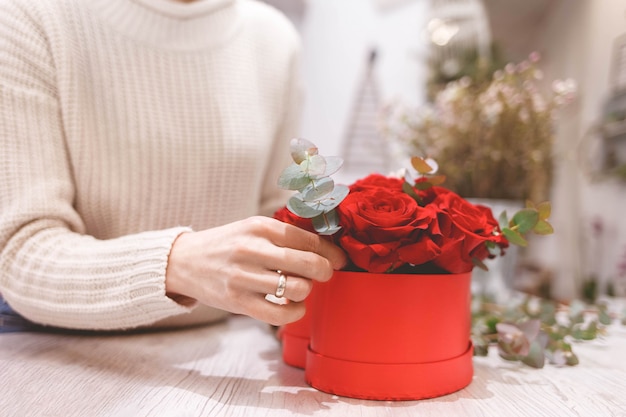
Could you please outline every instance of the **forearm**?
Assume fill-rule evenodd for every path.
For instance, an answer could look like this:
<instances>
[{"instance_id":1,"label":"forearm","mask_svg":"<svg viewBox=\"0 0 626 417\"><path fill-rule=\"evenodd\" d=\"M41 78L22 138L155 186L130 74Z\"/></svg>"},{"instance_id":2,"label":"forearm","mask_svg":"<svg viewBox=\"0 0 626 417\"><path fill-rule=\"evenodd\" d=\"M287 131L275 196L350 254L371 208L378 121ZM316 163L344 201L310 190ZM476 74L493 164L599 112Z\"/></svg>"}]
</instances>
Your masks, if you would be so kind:
<instances>
[{"instance_id":1,"label":"forearm","mask_svg":"<svg viewBox=\"0 0 626 417\"><path fill-rule=\"evenodd\" d=\"M189 308L177 303L165 294L165 275L168 257L172 243L178 234L189 229L178 228L142 233L104 241L73 233L49 220L40 220L29 224L15 233L4 248L0 257L0 291L14 309L27 318L38 323L67 328L90 329L123 329L149 324L166 317L187 312Z\"/></svg>"}]
</instances>

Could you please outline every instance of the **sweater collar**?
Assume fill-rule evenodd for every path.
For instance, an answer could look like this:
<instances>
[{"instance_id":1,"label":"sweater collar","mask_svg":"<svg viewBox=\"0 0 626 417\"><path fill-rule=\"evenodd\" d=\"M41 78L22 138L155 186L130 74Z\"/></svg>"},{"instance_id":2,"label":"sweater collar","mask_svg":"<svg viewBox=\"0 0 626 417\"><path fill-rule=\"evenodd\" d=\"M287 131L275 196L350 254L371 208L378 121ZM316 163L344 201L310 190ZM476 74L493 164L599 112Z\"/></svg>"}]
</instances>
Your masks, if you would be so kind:
<instances>
[{"instance_id":1,"label":"sweater collar","mask_svg":"<svg viewBox=\"0 0 626 417\"><path fill-rule=\"evenodd\" d=\"M130 0L141 6L168 17L179 19L187 19L200 18L205 15L227 7L232 6L235 0L198 0L188 3L172 0Z\"/></svg>"},{"instance_id":2,"label":"sweater collar","mask_svg":"<svg viewBox=\"0 0 626 417\"><path fill-rule=\"evenodd\" d=\"M219 45L232 38L241 26L242 14L239 5L239 0L199 0L189 3L179 2L172 0L89 0L91 7L108 26L130 39L162 49L183 51L199 49Z\"/></svg>"}]
</instances>

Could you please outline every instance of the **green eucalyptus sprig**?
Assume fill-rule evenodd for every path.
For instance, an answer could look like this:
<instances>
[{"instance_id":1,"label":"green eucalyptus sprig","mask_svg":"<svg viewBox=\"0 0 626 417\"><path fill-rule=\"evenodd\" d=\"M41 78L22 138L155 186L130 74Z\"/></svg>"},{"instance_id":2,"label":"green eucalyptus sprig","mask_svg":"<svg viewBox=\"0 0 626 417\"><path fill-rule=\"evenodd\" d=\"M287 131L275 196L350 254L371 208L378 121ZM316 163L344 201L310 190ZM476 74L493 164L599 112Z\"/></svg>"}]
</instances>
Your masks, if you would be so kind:
<instances>
[{"instance_id":1,"label":"green eucalyptus sprig","mask_svg":"<svg viewBox=\"0 0 626 417\"><path fill-rule=\"evenodd\" d=\"M335 209L349 193L349 188L344 185L336 185L334 181L330 176L339 170L343 163L343 158L335 156L324 157L318 153L318 148L310 141L300 138L293 138L290 143L290 151L293 163L283 170L278 180L278 187L297 192L288 200L287 207L292 213L303 218L311 218L314 229L321 235L331 235L340 230L339 221Z\"/></svg>"},{"instance_id":2,"label":"green eucalyptus sprig","mask_svg":"<svg viewBox=\"0 0 626 417\"><path fill-rule=\"evenodd\" d=\"M551 213L551 205L548 201L536 205L530 201L526 201L526 207L515 213L509 221L505 210L499 217L499 221L502 232L509 242L519 246L526 247L528 243L524 236L531 231L540 235L548 235L554 232L552 225L547 220Z\"/></svg>"},{"instance_id":3,"label":"green eucalyptus sprig","mask_svg":"<svg viewBox=\"0 0 626 417\"><path fill-rule=\"evenodd\" d=\"M475 295L472 305L472 338L475 356L486 356L490 345L496 344L499 356L508 361L521 362L531 367L541 368L547 363L559 366L574 366L580 362L573 350L574 342L579 342L593 340L607 333L606 328L613 321L606 304L587 304L577 299L568 305L563 305L551 300L537 298L528 296L520 303L513 301L508 304L494 304Z\"/></svg>"},{"instance_id":4,"label":"green eucalyptus sprig","mask_svg":"<svg viewBox=\"0 0 626 417\"><path fill-rule=\"evenodd\" d=\"M501 231L509 243L523 247L527 247L528 243L526 235L532 233L539 235L548 235L554 233L554 230L548 219L551 213L551 206L550 202L543 202L536 205L527 199L525 208L519 210L509 219L506 210L501 213L498 219ZM500 249L492 242L486 242L488 248L493 255L498 255ZM477 258L473 258L474 265L484 270L488 270L485 264Z\"/></svg>"}]
</instances>

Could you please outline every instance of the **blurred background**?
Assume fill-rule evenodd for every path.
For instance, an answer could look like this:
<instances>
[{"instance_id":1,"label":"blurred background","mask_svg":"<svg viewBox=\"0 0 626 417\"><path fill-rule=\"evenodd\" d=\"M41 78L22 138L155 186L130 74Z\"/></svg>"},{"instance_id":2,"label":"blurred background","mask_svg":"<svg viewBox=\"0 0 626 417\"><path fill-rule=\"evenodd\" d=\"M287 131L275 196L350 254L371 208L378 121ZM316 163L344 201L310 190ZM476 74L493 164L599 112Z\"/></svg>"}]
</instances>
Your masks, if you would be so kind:
<instances>
[{"instance_id":1,"label":"blurred background","mask_svg":"<svg viewBox=\"0 0 626 417\"><path fill-rule=\"evenodd\" d=\"M603 294L626 296L626 0L265 0L282 11L292 20L303 38L303 105L301 136L315 142L324 155L341 155L346 161L338 179L345 184L374 171L385 173L403 168L412 154L434 157L451 182L445 183L465 197L491 205L497 218L499 209L524 205L524 199L551 200L554 235L532 241L529 249L512 254L506 265L496 265L487 286L512 288L565 301L581 297L590 299Z\"/></svg>"}]
</instances>

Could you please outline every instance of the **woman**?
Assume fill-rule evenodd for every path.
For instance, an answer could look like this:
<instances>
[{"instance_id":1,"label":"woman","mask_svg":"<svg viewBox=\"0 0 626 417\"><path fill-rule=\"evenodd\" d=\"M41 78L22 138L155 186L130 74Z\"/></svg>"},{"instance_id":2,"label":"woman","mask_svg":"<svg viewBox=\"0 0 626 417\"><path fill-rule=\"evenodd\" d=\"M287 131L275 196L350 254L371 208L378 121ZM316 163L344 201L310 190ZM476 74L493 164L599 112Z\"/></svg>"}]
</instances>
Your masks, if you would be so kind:
<instances>
[{"instance_id":1,"label":"woman","mask_svg":"<svg viewBox=\"0 0 626 417\"><path fill-rule=\"evenodd\" d=\"M245 314L276 325L294 321L304 315L303 301L310 291L312 279L325 280L346 261L341 250L313 234L267 217L287 199L275 184L281 170L289 163L288 142L296 130L298 99L298 36L285 18L269 6L250 0L1 0L0 11L0 292L14 310L34 322L67 328L110 329L188 324L215 320L230 312ZM264 297L276 292L292 302L272 303Z\"/></svg>"}]
</instances>

